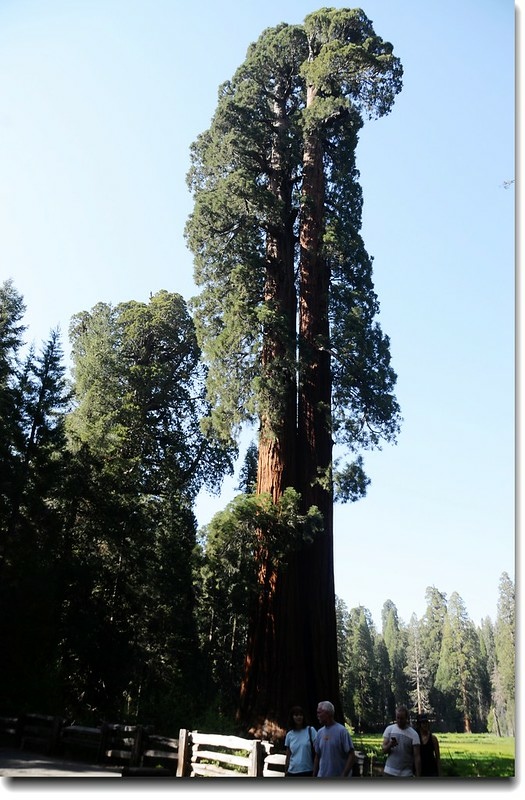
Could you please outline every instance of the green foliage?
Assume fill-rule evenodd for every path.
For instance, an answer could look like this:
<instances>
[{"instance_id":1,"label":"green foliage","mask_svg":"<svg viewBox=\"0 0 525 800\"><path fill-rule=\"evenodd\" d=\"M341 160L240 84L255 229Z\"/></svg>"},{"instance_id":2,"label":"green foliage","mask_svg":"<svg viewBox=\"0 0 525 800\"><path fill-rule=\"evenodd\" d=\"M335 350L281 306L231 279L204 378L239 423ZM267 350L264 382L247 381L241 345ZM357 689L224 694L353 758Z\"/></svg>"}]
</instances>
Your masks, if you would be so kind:
<instances>
[{"instance_id":1,"label":"green foliage","mask_svg":"<svg viewBox=\"0 0 525 800\"><path fill-rule=\"evenodd\" d=\"M389 112L397 95L402 87L402 67L398 58L394 57L392 45L375 35L371 22L361 9L334 9L324 8L307 16L304 25L309 47L309 58L302 66L302 73L308 85L314 86L324 100L322 117L314 106L310 109L308 124L326 119L346 106L340 101L344 98L360 113L370 118L382 116Z\"/></svg>"},{"instance_id":2,"label":"green foliage","mask_svg":"<svg viewBox=\"0 0 525 800\"><path fill-rule=\"evenodd\" d=\"M0 285L0 387L3 393L8 387L12 386L18 364L18 354L23 344L23 335L26 327L20 323L26 310L22 295L15 288L13 282L9 280ZM5 413L5 401L3 396L0 406L1 411Z\"/></svg>"},{"instance_id":3,"label":"green foliage","mask_svg":"<svg viewBox=\"0 0 525 800\"><path fill-rule=\"evenodd\" d=\"M252 442L248 447L240 473L239 478L239 484L237 487L238 490L248 494L256 492L258 459L258 447Z\"/></svg>"},{"instance_id":4,"label":"green foliage","mask_svg":"<svg viewBox=\"0 0 525 800\"><path fill-rule=\"evenodd\" d=\"M193 578L196 524L190 505L204 481L213 489L229 464L229 452L213 438L205 438L200 425L208 410L203 395L203 373L194 328L182 298L164 291L152 296L148 304L128 302L114 308L104 303L75 317L71 328L77 406L68 419L68 431L74 455L74 468L83 476L71 486L70 504L76 508L69 532L70 548L67 592L72 601L65 604L62 622L69 635L63 643L61 660L68 705L128 719L151 718L171 723L197 710L203 681L194 611ZM79 608L71 599L80 594L85 600Z\"/></svg>"},{"instance_id":5,"label":"green foliage","mask_svg":"<svg viewBox=\"0 0 525 800\"><path fill-rule=\"evenodd\" d=\"M462 728L467 732L479 729L482 715L479 700L483 679L479 640L474 626L468 617L464 603L457 593L453 593L449 601L443 634L439 665L436 673L435 686L444 696L446 704L446 718L449 729Z\"/></svg>"},{"instance_id":6,"label":"green foliage","mask_svg":"<svg viewBox=\"0 0 525 800\"><path fill-rule=\"evenodd\" d=\"M213 490L230 461L231 452L212 438L205 438L199 424L209 411L203 396L203 371L193 325L181 297L160 291L148 304L124 303L115 308L103 303L73 318L74 406L72 412L58 335L54 332L39 355L31 347L21 362L23 302L12 286L2 287L0 362L3 366L2 405L5 422L0 439L2 459L2 557L0 634L7 657L0 662L0 703L5 710L62 713L96 725L103 719L152 722L175 735L184 720L202 710L204 670L199 649L193 588L196 523L191 507L196 493L205 481Z\"/></svg>"},{"instance_id":7,"label":"green foliage","mask_svg":"<svg viewBox=\"0 0 525 800\"><path fill-rule=\"evenodd\" d=\"M152 721L173 735L189 719L218 718L225 730L231 728L246 645L250 600L255 598L260 557L285 571L288 560L320 533L323 521L315 507L303 513L299 494L290 488L275 505L268 495L243 494L211 521L198 544L191 505L195 492L210 471L217 477L229 456L215 441L203 440L198 421L207 413L195 334L182 299L162 292L147 304L125 303L115 308L102 304L74 319L73 328L76 408L72 414L59 337L54 331L38 353L31 347L23 357L22 299L10 285L2 288L1 362L3 367L0 450L2 457L2 562L0 634L6 655L0 662L0 702L6 711L66 712L85 722L98 723L101 718ZM390 721L396 702L411 698L413 710L427 697L438 719L453 727L509 733L515 726L515 593L507 573L501 576L497 619L474 629L459 595L449 599L434 587L427 589L427 609L422 619L403 625L391 600L384 604L381 634L374 630L368 610L338 608L339 660L345 710L354 725L362 729ZM245 490L254 482L255 447L248 451Z\"/></svg>"},{"instance_id":8,"label":"green foliage","mask_svg":"<svg viewBox=\"0 0 525 800\"><path fill-rule=\"evenodd\" d=\"M382 615L382 634L388 654L390 667L390 684L392 695L395 700L395 705L403 704L408 705L408 688L405 667L406 663L407 633L405 626L400 622L396 606L390 599L383 604ZM395 707L390 707L392 719L395 715Z\"/></svg>"},{"instance_id":9,"label":"green foliage","mask_svg":"<svg viewBox=\"0 0 525 800\"><path fill-rule=\"evenodd\" d=\"M201 424L208 412L203 386L204 376L193 324L181 296L162 291L151 297L149 304L130 302L114 307L104 304L74 317L71 328L77 406L68 419L68 429L73 444L78 447L87 442L92 450L100 453L112 469L118 469L140 483L143 493L162 496L168 488L192 500L205 479L210 488L219 486L224 471L231 468L228 451L214 439L203 435Z\"/></svg>"},{"instance_id":10,"label":"green foliage","mask_svg":"<svg viewBox=\"0 0 525 800\"><path fill-rule=\"evenodd\" d=\"M416 709L418 713L433 714L433 708L430 701L431 675L423 644L422 626L418 621L416 616L412 615L407 631L407 644L405 673L408 679L409 689L410 707Z\"/></svg>"},{"instance_id":11,"label":"green foliage","mask_svg":"<svg viewBox=\"0 0 525 800\"><path fill-rule=\"evenodd\" d=\"M306 515L300 513L300 496L292 489L287 489L276 505L268 495L243 494L238 496L201 531L199 564L195 578L201 647L207 659L208 676L206 694L208 701L219 715L233 713L236 707L242 667L245 658L250 607L257 595L257 575L261 548L283 567L292 551L311 541L320 529L321 521L317 510L312 507Z\"/></svg>"},{"instance_id":12,"label":"green foliage","mask_svg":"<svg viewBox=\"0 0 525 800\"><path fill-rule=\"evenodd\" d=\"M390 45L375 35L371 23L361 10L323 9L307 17L303 26L280 25L266 30L249 49L245 62L220 90L218 105L209 129L194 142L188 182L194 196L194 208L185 232L194 257L195 279L201 293L194 300L196 330L209 369L207 387L212 423L223 437L234 436L243 422L260 416L277 434L282 426L296 424L286 411L287 387L295 385L300 366L297 362L296 298L302 290L297 279L300 206L311 201L302 194L304 140L313 124L322 139L326 177L323 254L331 279L330 309L334 434L351 450L378 446L382 439L393 440L399 428L399 409L393 393L396 377L390 365L389 343L375 320L379 308L372 281L372 264L359 235L362 199L354 160L361 115L378 116L387 113L401 87L402 68ZM351 500L363 495L367 483L358 459L338 477L340 499ZM307 84L315 84L316 102L307 106Z\"/></svg>"},{"instance_id":13,"label":"green foliage","mask_svg":"<svg viewBox=\"0 0 525 800\"><path fill-rule=\"evenodd\" d=\"M361 730L372 722L376 717L376 711L374 699L377 695L376 686L376 667L374 659L374 641L376 634L369 612L362 607L350 610L348 622L348 642L349 658L346 697L350 713L350 718L355 721L356 729Z\"/></svg>"},{"instance_id":14,"label":"green foliage","mask_svg":"<svg viewBox=\"0 0 525 800\"><path fill-rule=\"evenodd\" d=\"M0 558L4 557L3 551L7 534L7 521L10 517L13 492L18 460L16 454L22 444L22 424L20 406L19 375L20 366L19 353L23 345L23 335L25 328L21 323L25 310L22 296L17 292L11 280L0 284L0 429L2 433L0 440L0 520L2 539Z\"/></svg>"},{"instance_id":15,"label":"green foliage","mask_svg":"<svg viewBox=\"0 0 525 800\"><path fill-rule=\"evenodd\" d=\"M494 629L494 644L493 657L494 661L491 672L493 697L492 720L495 731L501 734L515 735L515 705L516 701L515 684L516 679L515 670L515 588L507 573L501 575L497 617Z\"/></svg>"},{"instance_id":16,"label":"green foliage","mask_svg":"<svg viewBox=\"0 0 525 800\"><path fill-rule=\"evenodd\" d=\"M221 88L218 106L210 128L192 146L192 167L187 179L195 197L194 209L186 228L188 243L194 254L195 280L202 292L194 301L196 330L209 368L208 396L212 405L212 420L218 431L226 438L246 420L253 419L264 410L263 397L278 403L282 393L281 381L261 369L260 356L264 332L274 328L288 335L287 309L280 308L265 288L269 269L268 242L274 231L284 226L293 235L294 211L284 203L293 191L294 175L300 157L299 108L301 87L295 64L304 57L305 40L298 28L283 25L267 31L249 49L246 60L231 80ZM286 372L293 370L295 343L293 339L286 343L281 368Z\"/></svg>"},{"instance_id":17,"label":"green foliage","mask_svg":"<svg viewBox=\"0 0 525 800\"><path fill-rule=\"evenodd\" d=\"M288 503L283 491L292 486L303 498L303 510L315 506L322 516L325 535L295 558L286 581L287 554L304 545L303 527L293 512L291 525L259 506L253 512L257 526L255 551L259 565L259 603L253 611L239 714L249 723L282 724L284 694L322 691L330 691L339 708L335 647L332 536L333 475L332 448L334 439L357 457L335 474L336 492L342 500L355 500L364 494L368 483L359 451L395 439L399 426L399 408L393 393L396 377L390 365L389 342L377 323L378 304L372 281L372 263L360 237L362 199L354 155L363 114L377 116L387 113L401 87L401 68L388 43L383 43L362 11L322 9L297 26L283 24L268 29L250 46L244 63L221 89L210 128L194 142L188 182L195 203L186 227L187 242L193 254L199 295L193 300L197 335L207 368L207 395L211 408L208 428L225 442L236 438L243 423L259 420L259 490ZM283 691L272 669L264 679L257 677L261 665L280 661L286 674L295 674L312 648L314 652L297 685ZM306 579L312 586L301 608L291 588ZM308 632L301 625L301 613L312 621ZM241 509L237 509L236 524L244 525Z\"/></svg>"},{"instance_id":18,"label":"green foliage","mask_svg":"<svg viewBox=\"0 0 525 800\"><path fill-rule=\"evenodd\" d=\"M6 656L0 660L0 704L5 708L27 709L27 703L37 703L45 690L45 700L39 707L52 707L58 698L56 651L58 640L56 620L60 612L60 594L56 579L56 562L61 533L60 503L67 466L63 428L63 416L69 402L58 334L54 331L38 355L30 348L24 360L20 359L22 326L17 325L24 308L21 298L9 285L4 296L2 335L4 349L0 357L4 371L3 384L0 388L3 420L1 432L0 573L0 638Z\"/></svg>"},{"instance_id":19,"label":"green foliage","mask_svg":"<svg viewBox=\"0 0 525 800\"><path fill-rule=\"evenodd\" d=\"M358 456L351 464L347 464L342 470L336 470L334 474L334 497L341 502L354 502L366 495L366 489L370 482L364 471L362 456Z\"/></svg>"}]
</instances>

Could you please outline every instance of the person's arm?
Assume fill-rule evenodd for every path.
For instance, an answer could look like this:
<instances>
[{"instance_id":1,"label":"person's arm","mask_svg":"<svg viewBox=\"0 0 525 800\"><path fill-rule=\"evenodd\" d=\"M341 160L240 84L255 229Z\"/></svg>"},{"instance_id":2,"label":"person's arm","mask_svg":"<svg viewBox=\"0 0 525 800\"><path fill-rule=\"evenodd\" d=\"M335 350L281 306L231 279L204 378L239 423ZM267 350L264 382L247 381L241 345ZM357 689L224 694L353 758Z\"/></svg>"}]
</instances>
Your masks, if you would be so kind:
<instances>
[{"instance_id":1,"label":"person's arm","mask_svg":"<svg viewBox=\"0 0 525 800\"><path fill-rule=\"evenodd\" d=\"M313 777L317 777L319 769L319 754L316 752L315 754L313 768Z\"/></svg>"},{"instance_id":2,"label":"person's arm","mask_svg":"<svg viewBox=\"0 0 525 800\"><path fill-rule=\"evenodd\" d=\"M396 743L388 736L384 736L382 743L382 751L388 755L395 746Z\"/></svg>"},{"instance_id":3,"label":"person's arm","mask_svg":"<svg viewBox=\"0 0 525 800\"><path fill-rule=\"evenodd\" d=\"M290 761L291 751L289 747L287 747L286 750L285 769L285 775L288 771L289 763Z\"/></svg>"},{"instance_id":4,"label":"person's arm","mask_svg":"<svg viewBox=\"0 0 525 800\"><path fill-rule=\"evenodd\" d=\"M413 746L414 763L415 767L415 773L417 777L421 777L421 763L420 744Z\"/></svg>"},{"instance_id":5,"label":"person's arm","mask_svg":"<svg viewBox=\"0 0 525 800\"><path fill-rule=\"evenodd\" d=\"M436 760L437 772L438 776L441 776L441 770L440 749L438 740L436 736L432 734L432 739L434 747L434 751Z\"/></svg>"},{"instance_id":6,"label":"person's arm","mask_svg":"<svg viewBox=\"0 0 525 800\"><path fill-rule=\"evenodd\" d=\"M355 750L351 749L349 752L342 775L342 777L347 777L352 771L353 766L355 759Z\"/></svg>"}]
</instances>

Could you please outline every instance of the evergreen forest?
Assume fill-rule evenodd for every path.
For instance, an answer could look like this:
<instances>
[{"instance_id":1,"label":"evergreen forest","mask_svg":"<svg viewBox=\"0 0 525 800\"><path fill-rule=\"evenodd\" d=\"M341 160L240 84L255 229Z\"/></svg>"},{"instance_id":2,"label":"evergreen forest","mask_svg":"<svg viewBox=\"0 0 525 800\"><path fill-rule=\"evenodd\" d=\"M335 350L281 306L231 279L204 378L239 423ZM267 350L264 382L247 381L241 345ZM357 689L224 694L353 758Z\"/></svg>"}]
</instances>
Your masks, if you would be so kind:
<instances>
[{"instance_id":1,"label":"evergreen forest","mask_svg":"<svg viewBox=\"0 0 525 800\"><path fill-rule=\"evenodd\" d=\"M392 43L380 36L362 9L320 8L298 24L281 23L262 32L232 76L220 86L209 126L191 145L187 184L193 204L183 232L193 261L196 296L189 300L163 289L146 301L101 302L72 316L69 329L70 358L66 364L60 332L54 329L39 348L25 341L25 300L11 279L0 285L0 714L57 714L77 723L137 722L176 737L180 727L281 740L291 705L301 705L313 723L318 700L327 697L356 732L377 732L393 719L398 704L430 714L437 730L515 734L515 587L506 572L500 576L497 618L474 625L460 595L428 586L425 615L402 622L392 598L384 601L380 631L366 608L348 609L336 595L334 576L334 502L357 502L368 490L363 453L396 443L402 421L388 336L381 328L371 257L361 236L363 201L356 156L360 131L367 122L389 115L403 86L403 67ZM241 432L254 435L240 470L237 496L200 530L194 513L200 491L220 492L223 478L237 469Z\"/></svg>"},{"instance_id":2,"label":"evergreen forest","mask_svg":"<svg viewBox=\"0 0 525 800\"><path fill-rule=\"evenodd\" d=\"M0 714L34 712L64 715L78 724L108 721L149 723L165 733L177 735L180 726L228 732L242 727L236 716L249 628L249 609L258 592L257 551L261 526L272 533L271 546L276 559L285 536L304 542L316 537L320 522L314 511L302 513L295 492L286 490L278 502L252 492L257 469L257 446L250 447L239 475L239 495L203 529L198 528L193 506L199 489L219 490L222 476L233 471L236 449L214 434L205 388L206 374L191 314L182 296L160 290L146 302L101 303L76 315L70 324L71 366L66 366L59 333L55 330L40 348L25 343L24 300L11 280L0 285L0 642ZM358 731L378 731L393 718L396 703L431 713L439 729L515 735L515 603L513 583L505 572L500 579L497 617L474 625L459 594L447 597L434 586L427 589L425 614L400 621L394 600L385 600L379 631L366 608L349 609L337 598L336 605L339 683L345 719Z\"/></svg>"}]
</instances>

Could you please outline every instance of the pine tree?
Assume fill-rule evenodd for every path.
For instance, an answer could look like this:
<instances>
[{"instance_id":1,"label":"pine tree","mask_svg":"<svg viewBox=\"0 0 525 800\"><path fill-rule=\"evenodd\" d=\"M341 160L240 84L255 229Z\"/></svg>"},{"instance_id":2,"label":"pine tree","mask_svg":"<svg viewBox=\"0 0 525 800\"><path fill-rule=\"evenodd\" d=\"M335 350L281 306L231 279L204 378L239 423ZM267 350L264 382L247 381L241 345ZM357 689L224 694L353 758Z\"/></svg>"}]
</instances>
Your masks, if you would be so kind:
<instances>
[{"instance_id":1,"label":"pine tree","mask_svg":"<svg viewBox=\"0 0 525 800\"><path fill-rule=\"evenodd\" d=\"M406 653L407 631L399 617L396 606L391 600L386 600L382 609L382 634L389 658L390 668L390 681L393 703L390 709L390 718L395 719L395 706L409 705L408 684L406 673Z\"/></svg>"},{"instance_id":2,"label":"pine tree","mask_svg":"<svg viewBox=\"0 0 525 800\"><path fill-rule=\"evenodd\" d=\"M426 589L425 596L427 603L427 608L421 620L421 644L424 655L424 659L428 666L429 688L429 701L438 717L445 713L444 700L442 696L435 686L435 679L438 668L444 629L447 612L447 596L433 586Z\"/></svg>"},{"instance_id":3,"label":"pine tree","mask_svg":"<svg viewBox=\"0 0 525 800\"><path fill-rule=\"evenodd\" d=\"M361 607L350 610L348 624L347 658L348 660L346 690L343 694L343 701L346 713L356 732L367 730L368 726L375 721L373 716L374 698L377 694L374 654L375 631L369 610Z\"/></svg>"},{"instance_id":4,"label":"pine tree","mask_svg":"<svg viewBox=\"0 0 525 800\"><path fill-rule=\"evenodd\" d=\"M375 699L375 720L384 726L395 718L392 709L395 709L396 702L391 686L391 666L387 648L382 634L377 633L375 638L374 647L374 662L376 674L377 695Z\"/></svg>"},{"instance_id":5,"label":"pine tree","mask_svg":"<svg viewBox=\"0 0 525 800\"><path fill-rule=\"evenodd\" d=\"M17 453L22 441L21 399L19 388L20 351L24 344L23 335L26 327L21 323L25 312L25 306L22 295L16 290L12 281L7 281L0 285L0 536L0 571L5 558L6 549L9 545L8 540L8 525L12 515L12 503L18 459Z\"/></svg>"},{"instance_id":6,"label":"pine tree","mask_svg":"<svg viewBox=\"0 0 525 800\"><path fill-rule=\"evenodd\" d=\"M405 670L409 683L410 708L416 710L418 714L423 713L432 714L433 710L430 701L430 673L422 644L421 625L414 613L407 628L407 649L406 658L407 664Z\"/></svg>"},{"instance_id":7,"label":"pine tree","mask_svg":"<svg viewBox=\"0 0 525 800\"><path fill-rule=\"evenodd\" d=\"M70 707L76 711L88 708L127 719L146 713L156 720L166 720L172 730L203 701L200 683L202 677L194 612L193 563L197 525L191 505L202 484L217 486L224 471L230 467L229 452L213 438L204 436L200 424L209 411L204 397L203 372L193 324L182 297L161 290L146 303L127 302L114 307L104 303L74 317L71 329L76 406L68 419L67 429L73 458L67 508L70 571L62 623L65 634L61 664Z\"/></svg>"},{"instance_id":8,"label":"pine tree","mask_svg":"<svg viewBox=\"0 0 525 800\"><path fill-rule=\"evenodd\" d=\"M350 614L345 602L340 598L336 596L336 613L337 635L338 661L338 670L343 708L346 719L349 715L349 710L346 699L349 692L349 656Z\"/></svg>"},{"instance_id":9,"label":"pine tree","mask_svg":"<svg viewBox=\"0 0 525 800\"><path fill-rule=\"evenodd\" d=\"M498 732L504 735L515 735L515 679L515 592L514 585L506 572L501 575L499 586L499 595L496 622L494 628L494 649L495 663L492 672L493 696L493 711Z\"/></svg>"},{"instance_id":10,"label":"pine tree","mask_svg":"<svg viewBox=\"0 0 525 800\"><path fill-rule=\"evenodd\" d=\"M60 558L62 531L61 501L67 462L65 449L64 418L69 402L69 394L64 375L63 355L58 333L53 331L38 355L32 346L22 363L13 363L10 383L17 401L16 416L10 428L12 435L9 445L9 457L3 518L5 557L2 579L2 628L0 632L6 655L2 665L0 684L9 695L8 701L24 708L30 703L38 703L42 711L51 710L58 697L56 678L57 651L59 639L57 622L61 604L57 567Z\"/></svg>"},{"instance_id":11,"label":"pine tree","mask_svg":"<svg viewBox=\"0 0 525 800\"><path fill-rule=\"evenodd\" d=\"M65 377L65 367L63 363L63 354L58 331L52 331L49 339L40 355L36 356L32 346L20 370L18 385L20 423L18 439L15 450L17 461L16 475L12 493L8 538L14 538L21 527L38 528L39 517L50 514L46 504L48 492L61 483L60 469L65 449L64 418L70 401L70 394Z\"/></svg>"},{"instance_id":12,"label":"pine tree","mask_svg":"<svg viewBox=\"0 0 525 800\"><path fill-rule=\"evenodd\" d=\"M435 681L436 688L443 693L446 702L445 720L450 730L457 728L466 732L486 730L486 719L480 718L483 710L480 701L480 693L483 680L480 645L475 626L469 618L464 602L456 591L450 597L443 635L439 664Z\"/></svg>"}]
</instances>

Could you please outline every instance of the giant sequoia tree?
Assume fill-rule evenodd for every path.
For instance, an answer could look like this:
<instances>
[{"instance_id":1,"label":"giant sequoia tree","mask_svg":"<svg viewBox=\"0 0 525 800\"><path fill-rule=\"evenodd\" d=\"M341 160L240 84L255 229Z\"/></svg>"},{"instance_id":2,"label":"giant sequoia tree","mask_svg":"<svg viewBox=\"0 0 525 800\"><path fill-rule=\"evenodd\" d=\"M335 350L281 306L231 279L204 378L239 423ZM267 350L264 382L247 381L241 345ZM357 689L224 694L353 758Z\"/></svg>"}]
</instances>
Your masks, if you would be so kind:
<instances>
[{"instance_id":1,"label":"giant sequoia tree","mask_svg":"<svg viewBox=\"0 0 525 800\"><path fill-rule=\"evenodd\" d=\"M307 16L303 25L282 25L266 30L249 49L244 63L220 90L218 106L209 129L194 142L189 182L196 202L187 226L188 241L195 258L195 279L201 291L195 301L195 318L199 341L209 366L208 395L212 408L211 424L227 439L235 437L244 421L259 421L258 492L278 501L288 486L301 493L304 513L314 505L320 510L325 526L314 542L274 551L261 527L257 552L259 593L252 612L241 696L241 719L258 732L282 726L291 702L300 702L312 711L323 696L334 700L340 716L333 567L333 498L332 441L344 443L355 459L335 478L343 499L357 499L366 486L359 450L396 437L399 411L393 392L396 377L390 365L389 343L376 322L378 304L372 281L372 265L360 235L362 200L355 160L358 132L365 118L387 114L401 88L402 69L391 45L378 37L361 9L325 9Z\"/></svg>"}]
</instances>

